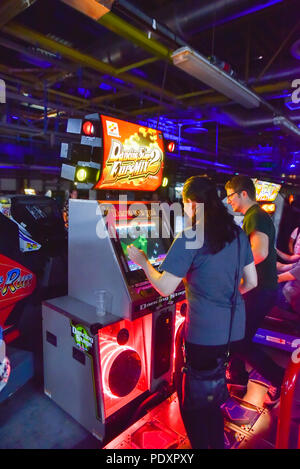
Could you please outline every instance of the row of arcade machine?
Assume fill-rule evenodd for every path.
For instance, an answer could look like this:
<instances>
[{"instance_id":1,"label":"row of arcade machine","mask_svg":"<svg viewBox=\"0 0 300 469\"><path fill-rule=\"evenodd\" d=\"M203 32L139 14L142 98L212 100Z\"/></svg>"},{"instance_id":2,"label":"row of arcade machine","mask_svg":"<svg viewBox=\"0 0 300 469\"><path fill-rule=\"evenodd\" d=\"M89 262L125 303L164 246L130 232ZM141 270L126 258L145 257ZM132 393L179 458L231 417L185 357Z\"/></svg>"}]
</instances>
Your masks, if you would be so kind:
<instances>
[{"instance_id":1,"label":"row of arcade machine","mask_svg":"<svg viewBox=\"0 0 300 469\"><path fill-rule=\"evenodd\" d=\"M264 322L255 335L254 341L263 345L284 350L288 352L293 352L297 343L294 341L300 338L300 322L297 314L291 311L284 310L275 305L265 318ZM275 226L275 242L277 247L278 237L285 224L285 219L286 201L283 195L280 193L281 185L268 181L253 179L256 190L256 200L262 209L266 211L270 216ZM243 223L243 214L233 213L235 221L240 227ZM229 211L231 207L227 206ZM224 200L226 204L226 197Z\"/></svg>"},{"instance_id":2,"label":"row of arcade machine","mask_svg":"<svg viewBox=\"0 0 300 469\"><path fill-rule=\"evenodd\" d=\"M55 200L42 196L10 195L2 195L0 200L0 327L6 348L6 358L10 371L10 376L7 380L7 368L2 370L6 385L2 387L0 395L0 403L4 400L32 377L39 368L42 354L40 339L41 335L41 300L67 292L67 235L65 230L61 212Z\"/></svg>"},{"instance_id":3,"label":"row of arcade machine","mask_svg":"<svg viewBox=\"0 0 300 469\"><path fill-rule=\"evenodd\" d=\"M1 302L0 319L8 345L21 333L13 315L20 306L22 311L42 302L42 337L44 393L102 442L109 441L141 417L149 406L162 401L164 406L177 385L181 359L180 348L186 305L183 283L168 297L161 297L149 283L143 271L130 261L127 255L127 246L132 243L145 252L154 266L158 267L164 258L172 240L170 225L170 221L161 204L141 202L103 202L96 200L70 200L68 238L60 213L51 198L7 196L3 202L0 218L5 235L1 241ZM62 144L62 177L78 183L78 188L121 191L154 191L161 185L164 162L164 146L161 132L104 116L95 115L80 119L69 119L67 131L78 137L78 143ZM261 413L256 408L247 415L236 402L231 401L224 410L235 424L252 425ZM138 440L155 431L170 446L170 429L147 422L143 431L136 435ZM180 419L178 412L172 414L168 427ZM61 272L67 272L67 282L59 280ZM57 258L63 263L55 272ZM51 276L54 280L53 289L50 283ZM230 441L229 448L235 443Z\"/></svg>"},{"instance_id":4,"label":"row of arcade machine","mask_svg":"<svg viewBox=\"0 0 300 469\"><path fill-rule=\"evenodd\" d=\"M145 251L155 268L163 261L173 236L162 236L163 232L170 232L170 221L160 203L131 202L118 202L107 202L95 200L70 200L69 210L68 265L68 294L43 302L43 332L44 388L46 394L104 444L110 441L107 447L122 448L147 447L148 437L152 448L177 447L180 443L174 436L182 434L182 440L187 440L175 399L170 397L177 386L182 357L180 344L186 306L183 283L168 297L161 297L148 281L143 271L127 258L127 245L132 244ZM77 188L102 190L125 191L156 191L161 185L164 162L164 144L161 132L95 113L83 119L69 119L66 130L79 138L77 143L62 144L62 177L78 184ZM224 407L224 414L227 421L225 432L227 447L236 447L249 433L260 417L265 415L264 408L232 398ZM283 208L283 198L278 192L281 187L255 180L259 202L273 218L277 234ZM255 340L274 346L273 333L270 328L263 338L260 330ZM145 409L163 401L149 413L145 415ZM182 426L173 433L170 429L177 425ZM258 382L256 374L253 381Z\"/></svg>"},{"instance_id":5,"label":"row of arcade machine","mask_svg":"<svg viewBox=\"0 0 300 469\"><path fill-rule=\"evenodd\" d=\"M298 315L294 312L285 310L275 305L265 318L264 322L257 331L254 340L258 343L290 352L294 351L300 336L300 321ZM278 244L278 240L281 230L283 230L286 220L284 211L287 209L287 204L282 194L280 193L281 185L265 181L254 180L256 188L256 198L262 209L269 213L274 223L276 236L276 247Z\"/></svg>"}]
</instances>

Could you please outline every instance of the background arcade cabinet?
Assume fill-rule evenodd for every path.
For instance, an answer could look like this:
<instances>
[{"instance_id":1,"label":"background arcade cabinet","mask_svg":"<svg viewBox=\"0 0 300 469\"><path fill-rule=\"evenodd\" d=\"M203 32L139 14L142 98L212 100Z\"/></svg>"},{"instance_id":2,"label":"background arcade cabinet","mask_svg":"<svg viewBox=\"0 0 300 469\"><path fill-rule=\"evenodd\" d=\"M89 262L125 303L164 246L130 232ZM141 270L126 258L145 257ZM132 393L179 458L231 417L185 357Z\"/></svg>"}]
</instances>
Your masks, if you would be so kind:
<instances>
[{"instance_id":1,"label":"background arcade cabinet","mask_svg":"<svg viewBox=\"0 0 300 469\"><path fill-rule=\"evenodd\" d=\"M256 200L262 209L266 211L271 217L275 227L276 239L277 240L279 229L280 224L282 217L284 205L284 198L280 193L281 185L271 182L255 179L253 180L256 190Z\"/></svg>"},{"instance_id":2,"label":"background arcade cabinet","mask_svg":"<svg viewBox=\"0 0 300 469\"><path fill-rule=\"evenodd\" d=\"M300 325L297 315L289 311L283 310L275 305L265 318L261 327L257 331L253 341L258 343L291 352L294 350L293 342L300 337ZM275 227L276 237L276 246L278 237L282 228L282 222L284 222L284 216L283 212L285 204L284 196L280 193L281 185L265 181L255 179L254 182L256 189L256 198L261 207L271 216Z\"/></svg>"},{"instance_id":3,"label":"background arcade cabinet","mask_svg":"<svg viewBox=\"0 0 300 469\"><path fill-rule=\"evenodd\" d=\"M5 195L0 198L0 285L1 292L0 305L0 325L3 329L3 334L12 368L11 375L8 383L1 395L1 401L32 377L34 373L34 367L41 354L41 345L38 350L39 338L41 334L41 300L51 294L48 289L49 283L45 281L45 273L48 263L54 254L54 245L59 237L62 245L65 234L59 232L60 213L55 210L55 201L46 197L14 195Z\"/></svg>"}]
</instances>

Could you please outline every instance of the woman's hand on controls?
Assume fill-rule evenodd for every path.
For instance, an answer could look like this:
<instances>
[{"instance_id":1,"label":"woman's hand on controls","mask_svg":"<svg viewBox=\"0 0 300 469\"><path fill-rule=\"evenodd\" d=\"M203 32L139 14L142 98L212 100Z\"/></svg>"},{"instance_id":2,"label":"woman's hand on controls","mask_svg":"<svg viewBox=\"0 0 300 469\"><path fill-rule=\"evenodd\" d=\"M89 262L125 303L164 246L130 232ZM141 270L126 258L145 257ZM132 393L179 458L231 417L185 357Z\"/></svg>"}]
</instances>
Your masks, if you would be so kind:
<instances>
[{"instance_id":1,"label":"woman's hand on controls","mask_svg":"<svg viewBox=\"0 0 300 469\"><path fill-rule=\"evenodd\" d=\"M148 260L148 259L144 251L140 250L133 245L129 245L127 248L127 251L129 259L131 260L142 267L145 265Z\"/></svg>"}]
</instances>

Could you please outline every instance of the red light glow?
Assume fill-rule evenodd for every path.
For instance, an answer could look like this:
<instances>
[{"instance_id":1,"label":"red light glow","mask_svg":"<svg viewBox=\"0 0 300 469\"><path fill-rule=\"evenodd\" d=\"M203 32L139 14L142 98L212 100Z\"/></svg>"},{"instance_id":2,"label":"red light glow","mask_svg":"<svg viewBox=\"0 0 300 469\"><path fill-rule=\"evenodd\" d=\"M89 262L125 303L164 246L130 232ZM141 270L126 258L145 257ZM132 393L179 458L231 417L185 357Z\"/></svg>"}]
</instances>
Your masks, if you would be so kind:
<instances>
[{"instance_id":1,"label":"red light glow","mask_svg":"<svg viewBox=\"0 0 300 469\"><path fill-rule=\"evenodd\" d=\"M108 342L101 348L102 364L102 373L103 389L106 394L112 399L116 399L120 398L120 397L112 393L108 383L109 371L112 365L119 354L126 350L130 350L135 351L132 347L125 346L121 346L117 343L112 341Z\"/></svg>"},{"instance_id":2,"label":"red light glow","mask_svg":"<svg viewBox=\"0 0 300 469\"><path fill-rule=\"evenodd\" d=\"M170 142L169 144L168 142L167 148L169 152L173 152L175 149L175 144L174 142Z\"/></svg>"},{"instance_id":3,"label":"red light glow","mask_svg":"<svg viewBox=\"0 0 300 469\"><path fill-rule=\"evenodd\" d=\"M84 134L88 135L89 136L94 135L95 131L94 126L91 121L85 121L83 125L83 130Z\"/></svg>"},{"instance_id":4,"label":"red light glow","mask_svg":"<svg viewBox=\"0 0 300 469\"><path fill-rule=\"evenodd\" d=\"M103 399L103 405L105 418L107 418L148 389L149 386L148 381L149 365L146 358L145 350L149 348L148 342L151 341L151 315L139 318L134 321L123 320L105 327L98 332L98 350L101 367L100 374L100 388L102 391L98 398ZM117 341L119 331L125 328L128 330L128 342L124 345L120 345ZM147 334L142 334L143 330Z\"/></svg>"}]
</instances>

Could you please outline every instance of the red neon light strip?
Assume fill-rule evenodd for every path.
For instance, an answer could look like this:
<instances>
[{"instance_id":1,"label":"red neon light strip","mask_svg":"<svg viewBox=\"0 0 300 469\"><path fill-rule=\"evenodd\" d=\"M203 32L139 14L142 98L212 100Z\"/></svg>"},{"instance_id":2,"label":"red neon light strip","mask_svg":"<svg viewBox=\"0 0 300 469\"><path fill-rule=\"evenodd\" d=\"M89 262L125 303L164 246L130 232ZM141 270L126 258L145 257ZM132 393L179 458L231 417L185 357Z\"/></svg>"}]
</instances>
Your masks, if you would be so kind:
<instances>
[{"instance_id":1,"label":"red neon light strip","mask_svg":"<svg viewBox=\"0 0 300 469\"><path fill-rule=\"evenodd\" d=\"M290 428L292 407L293 399L298 375L300 371L300 363L295 363L291 360L286 370L281 392L280 407L277 430L276 443L276 449L288 449L289 441ZM298 446L299 449L299 443Z\"/></svg>"}]
</instances>

